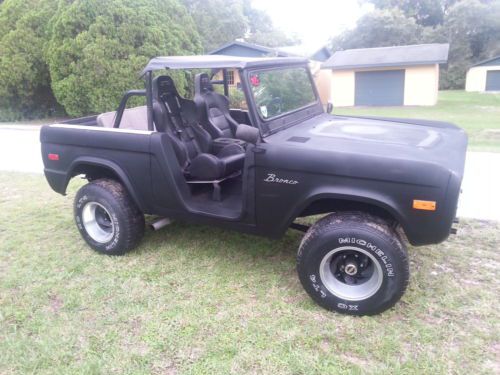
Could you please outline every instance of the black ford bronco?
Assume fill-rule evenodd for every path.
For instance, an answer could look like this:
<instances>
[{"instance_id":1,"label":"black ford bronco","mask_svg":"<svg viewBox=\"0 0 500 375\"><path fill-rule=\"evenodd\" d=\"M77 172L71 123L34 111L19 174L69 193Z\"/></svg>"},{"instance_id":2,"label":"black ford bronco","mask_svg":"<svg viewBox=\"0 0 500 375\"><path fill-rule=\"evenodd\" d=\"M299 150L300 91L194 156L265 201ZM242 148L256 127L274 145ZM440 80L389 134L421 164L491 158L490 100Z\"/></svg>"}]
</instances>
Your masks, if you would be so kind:
<instances>
[{"instance_id":1,"label":"black ford bronco","mask_svg":"<svg viewBox=\"0 0 500 375\"><path fill-rule=\"evenodd\" d=\"M63 195L72 176L83 175L89 182L75 194L74 213L77 228L90 247L101 253L119 255L137 246L145 231L145 214L158 216L151 226L158 229L173 220L215 225L248 233L278 238L291 228L306 232L298 250L297 271L303 287L317 303L327 309L355 315L376 314L393 306L403 294L410 278L406 241L415 246L444 242L452 230L463 173L467 141L464 131L449 123L419 120L350 117L331 115L331 104L325 113L306 60L297 58L246 58L223 56L179 56L153 58L142 72L146 89L127 91L117 111L45 126L40 130L45 175L52 189ZM191 99L179 94L173 76L179 76L180 69L186 77L192 77L194 94ZM246 106L239 109L230 108L228 90L235 85ZM323 215L313 226L298 223L296 219L315 215ZM136 96L144 97L146 105L129 108L128 100Z\"/></svg>"}]
</instances>

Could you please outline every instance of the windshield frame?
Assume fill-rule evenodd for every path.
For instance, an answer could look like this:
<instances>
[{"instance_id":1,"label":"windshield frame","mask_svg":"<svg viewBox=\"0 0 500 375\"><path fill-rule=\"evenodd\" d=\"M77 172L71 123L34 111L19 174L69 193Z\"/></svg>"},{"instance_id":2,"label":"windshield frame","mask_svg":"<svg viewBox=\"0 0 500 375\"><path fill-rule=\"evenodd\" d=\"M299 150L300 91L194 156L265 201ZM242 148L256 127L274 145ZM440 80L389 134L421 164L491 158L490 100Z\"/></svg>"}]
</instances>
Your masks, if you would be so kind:
<instances>
[{"instance_id":1,"label":"windshield frame","mask_svg":"<svg viewBox=\"0 0 500 375\"><path fill-rule=\"evenodd\" d=\"M244 85L246 89L247 104L255 115L255 120L257 120L263 137L265 137L287 128L323 112L323 109L319 99L319 95L315 83L308 65L304 64L294 64L292 65L284 65L273 67L257 67L250 69L245 69L244 77ZM257 72L261 72L277 70L285 70L288 69L304 69L309 79L315 100L303 106L270 118L264 118L258 109L252 89L250 81L250 76ZM272 123L276 123L275 127Z\"/></svg>"}]
</instances>

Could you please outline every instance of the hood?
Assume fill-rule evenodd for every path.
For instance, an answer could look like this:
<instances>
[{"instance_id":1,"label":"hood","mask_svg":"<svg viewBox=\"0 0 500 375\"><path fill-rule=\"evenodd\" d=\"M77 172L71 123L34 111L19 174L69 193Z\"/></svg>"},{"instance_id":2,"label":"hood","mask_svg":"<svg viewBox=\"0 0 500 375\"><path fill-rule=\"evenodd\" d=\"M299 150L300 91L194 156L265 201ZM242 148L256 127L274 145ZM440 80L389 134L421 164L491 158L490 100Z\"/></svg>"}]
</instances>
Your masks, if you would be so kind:
<instances>
[{"instance_id":1,"label":"hood","mask_svg":"<svg viewBox=\"0 0 500 375\"><path fill-rule=\"evenodd\" d=\"M413 126L406 123L397 122L393 121L391 122L374 119L363 118L331 117L314 126L309 130L310 134L316 137L325 137L366 142L373 142L387 145L412 146L416 147L429 148L435 145L440 141L442 136L436 129L431 127Z\"/></svg>"},{"instance_id":2,"label":"hood","mask_svg":"<svg viewBox=\"0 0 500 375\"><path fill-rule=\"evenodd\" d=\"M397 159L423 161L442 165L462 175L465 158L465 153L467 142L467 136L463 130L452 124L441 122L424 120L337 116L326 114L321 114L301 123L283 130L266 138L266 142L278 142L297 147L325 151L331 151L370 156L386 157Z\"/></svg>"}]
</instances>

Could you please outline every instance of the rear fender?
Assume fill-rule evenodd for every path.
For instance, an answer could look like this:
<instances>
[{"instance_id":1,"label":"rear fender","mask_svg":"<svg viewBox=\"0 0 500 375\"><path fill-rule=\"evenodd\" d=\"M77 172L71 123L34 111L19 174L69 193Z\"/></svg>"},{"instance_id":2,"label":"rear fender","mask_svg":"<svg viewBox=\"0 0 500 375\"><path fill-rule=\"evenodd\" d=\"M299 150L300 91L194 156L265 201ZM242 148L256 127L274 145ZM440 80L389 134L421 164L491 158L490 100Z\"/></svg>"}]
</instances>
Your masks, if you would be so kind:
<instances>
[{"instance_id":1,"label":"rear fender","mask_svg":"<svg viewBox=\"0 0 500 375\"><path fill-rule=\"evenodd\" d=\"M140 199L127 175L121 167L112 161L94 157L85 156L76 158L71 164L66 175L63 183L55 188L51 185L56 191L64 195L66 194L66 189L69 182L72 178L80 174L85 174L89 173L90 169L95 167L99 168L96 172L98 173L101 168L103 172L110 172L111 176L107 173L103 173L103 177L115 177L123 184L134 201L140 209L144 212L144 202ZM99 177L98 175L93 177Z\"/></svg>"}]
</instances>

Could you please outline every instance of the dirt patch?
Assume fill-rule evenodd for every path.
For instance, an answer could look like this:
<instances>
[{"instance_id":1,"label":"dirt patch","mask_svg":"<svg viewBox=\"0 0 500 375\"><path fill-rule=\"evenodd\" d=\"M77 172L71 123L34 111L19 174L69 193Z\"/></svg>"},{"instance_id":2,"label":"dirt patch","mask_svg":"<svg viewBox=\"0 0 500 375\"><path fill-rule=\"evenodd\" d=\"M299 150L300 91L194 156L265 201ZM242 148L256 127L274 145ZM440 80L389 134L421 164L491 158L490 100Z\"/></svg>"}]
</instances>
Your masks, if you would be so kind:
<instances>
[{"instance_id":1,"label":"dirt patch","mask_svg":"<svg viewBox=\"0 0 500 375\"><path fill-rule=\"evenodd\" d=\"M351 353L347 354L348 353L345 353L339 356L345 361L359 367L359 368L366 369L371 368L378 367L381 365L377 363L375 363L373 361L366 358L362 358L359 356L355 355Z\"/></svg>"},{"instance_id":2,"label":"dirt patch","mask_svg":"<svg viewBox=\"0 0 500 375\"><path fill-rule=\"evenodd\" d=\"M50 294L52 295L49 295L49 307L50 311L54 314L58 314L60 310L63 306L64 304L62 299L58 296L54 294Z\"/></svg>"},{"instance_id":3,"label":"dirt patch","mask_svg":"<svg viewBox=\"0 0 500 375\"><path fill-rule=\"evenodd\" d=\"M483 136L497 140L500 140L500 129L486 129L481 132L481 135L483 135Z\"/></svg>"}]
</instances>

